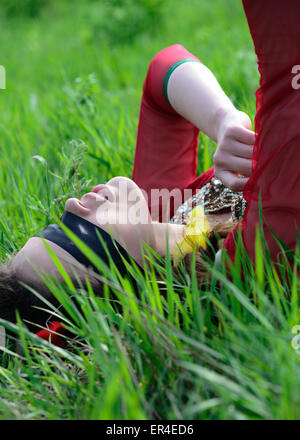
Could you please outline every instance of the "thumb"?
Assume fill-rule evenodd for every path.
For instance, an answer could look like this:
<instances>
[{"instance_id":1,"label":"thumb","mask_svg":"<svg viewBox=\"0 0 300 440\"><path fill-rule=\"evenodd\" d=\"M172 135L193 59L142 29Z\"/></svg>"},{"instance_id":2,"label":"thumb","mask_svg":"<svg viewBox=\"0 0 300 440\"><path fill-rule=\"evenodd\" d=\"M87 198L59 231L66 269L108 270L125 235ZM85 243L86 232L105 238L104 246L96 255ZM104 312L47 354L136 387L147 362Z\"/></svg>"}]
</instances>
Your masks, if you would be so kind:
<instances>
[{"instance_id":1,"label":"thumb","mask_svg":"<svg viewBox=\"0 0 300 440\"><path fill-rule=\"evenodd\" d=\"M239 111L241 123L245 128L252 131L252 122L250 118L245 112Z\"/></svg>"}]
</instances>

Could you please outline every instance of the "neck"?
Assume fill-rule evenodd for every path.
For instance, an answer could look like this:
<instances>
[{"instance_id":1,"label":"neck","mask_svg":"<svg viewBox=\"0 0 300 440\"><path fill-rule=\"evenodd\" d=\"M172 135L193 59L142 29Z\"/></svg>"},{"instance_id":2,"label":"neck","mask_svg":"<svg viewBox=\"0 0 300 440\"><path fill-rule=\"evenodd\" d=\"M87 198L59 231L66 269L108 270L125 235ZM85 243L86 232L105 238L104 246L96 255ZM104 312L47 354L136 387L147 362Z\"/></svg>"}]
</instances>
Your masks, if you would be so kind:
<instances>
[{"instance_id":1,"label":"neck","mask_svg":"<svg viewBox=\"0 0 300 440\"><path fill-rule=\"evenodd\" d=\"M184 236L185 232L185 225L180 225L168 223L163 223L153 222L154 231L155 237L155 248L157 252L160 256L165 257L166 255L167 244L168 242L169 252L172 258L173 253L176 246L181 240Z\"/></svg>"}]
</instances>

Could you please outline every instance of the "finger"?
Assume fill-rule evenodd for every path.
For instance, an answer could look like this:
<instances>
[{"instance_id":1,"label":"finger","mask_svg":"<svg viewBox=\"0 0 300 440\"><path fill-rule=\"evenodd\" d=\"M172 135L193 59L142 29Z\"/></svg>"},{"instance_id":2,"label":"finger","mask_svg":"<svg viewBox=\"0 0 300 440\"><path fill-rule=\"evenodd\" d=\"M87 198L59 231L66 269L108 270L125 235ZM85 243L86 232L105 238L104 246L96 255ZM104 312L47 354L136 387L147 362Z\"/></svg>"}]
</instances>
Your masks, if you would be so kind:
<instances>
[{"instance_id":1,"label":"finger","mask_svg":"<svg viewBox=\"0 0 300 440\"><path fill-rule=\"evenodd\" d=\"M241 192L246 184L248 182L249 178L243 178L238 176L232 172L228 171L220 171L217 176L215 172L215 176L222 182L224 186L235 192Z\"/></svg>"},{"instance_id":2,"label":"finger","mask_svg":"<svg viewBox=\"0 0 300 440\"><path fill-rule=\"evenodd\" d=\"M241 157L249 159L252 159L253 153L253 145L246 144L239 142L235 141L237 142L232 142L232 144L230 146L230 153L234 156Z\"/></svg>"},{"instance_id":3,"label":"finger","mask_svg":"<svg viewBox=\"0 0 300 440\"><path fill-rule=\"evenodd\" d=\"M214 164L216 172L228 171L233 172L239 173L248 176L252 175L252 159L248 159L237 156L227 154L227 155L223 154L222 156L214 156Z\"/></svg>"},{"instance_id":4,"label":"finger","mask_svg":"<svg viewBox=\"0 0 300 440\"><path fill-rule=\"evenodd\" d=\"M230 171L235 172L249 176L252 174L252 160L239 157L231 157L227 167L225 164L224 169Z\"/></svg>"},{"instance_id":5,"label":"finger","mask_svg":"<svg viewBox=\"0 0 300 440\"><path fill-rule=\"evenodd\" d=\"M255 136L256 138L255 132L254 132L243 127L239 127L239 130L237 130L236 135L236 139L242 143L252 145L254 145L255 141Z\"/></svg>"}]
</instances>

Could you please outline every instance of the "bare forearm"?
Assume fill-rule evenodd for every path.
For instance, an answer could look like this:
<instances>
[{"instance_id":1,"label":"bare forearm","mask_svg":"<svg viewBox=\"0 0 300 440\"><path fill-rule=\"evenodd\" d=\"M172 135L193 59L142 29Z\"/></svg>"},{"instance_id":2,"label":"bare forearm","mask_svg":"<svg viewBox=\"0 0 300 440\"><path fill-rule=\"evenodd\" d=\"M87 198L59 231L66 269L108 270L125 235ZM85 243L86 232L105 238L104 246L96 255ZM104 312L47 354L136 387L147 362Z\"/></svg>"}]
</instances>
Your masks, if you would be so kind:
<instances>
[{"instance_id":1,"label":"bare forearm","mask_svg":"<svg viewBox=\"0 0 300 440\"><path fill-rule=\"evenodd\" d=\"M252 161L253 147L255 140L255 134L252 130L251 120L247 114L236 109L230 100L226 95L210 70L199 62L186 62L177 67L170 76L167 89L168 98L172 106L179 114L192 123L218 144L214 157L214 175L220 179L225 186L234 191L242 191L252 172Z\"/></svg>"},{"instance_id":2,"label":"bare forearm","mask_svg":"<svg viewBox=\"0 0 300 440\"><path fill-rule=\"evenodd\" d=\"M169 100L173 108L182 116L191 122L214 141L218 140L219 129L223 119L230 113L237 111L234 106L221 87L214 75L206 66L201 63L195 62L186 62L176 68L169 78L167 90Z\"/></svg>"}]
</instances>

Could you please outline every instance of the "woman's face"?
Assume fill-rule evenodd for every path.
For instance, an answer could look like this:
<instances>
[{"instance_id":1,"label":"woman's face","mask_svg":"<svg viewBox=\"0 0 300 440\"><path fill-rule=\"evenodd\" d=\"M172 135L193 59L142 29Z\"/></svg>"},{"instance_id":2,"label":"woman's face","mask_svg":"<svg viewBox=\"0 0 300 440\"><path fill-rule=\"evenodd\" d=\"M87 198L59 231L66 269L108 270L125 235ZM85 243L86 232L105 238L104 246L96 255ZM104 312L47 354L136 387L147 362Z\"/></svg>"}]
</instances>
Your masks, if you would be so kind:
<instances>
[{"instance_id":1,"label":"woman's face","mask_svg":"<svg viewBox=\"0 0 300 440\"><path fill-rule=\"evenodd\" d=\"M137 261L142 265L142 253L141 242L147 242L152 248L154 245L154 234L152 220L149 211L145 193L129 178L121 177L115 177L106 183L95 186L92 191L83 195L81 199L73 198L68 199L65 206L66 211L70 212L87 220L103 229L107 232L111 232L114 237L132 256Z\"/></svg>"}]
</instances>

